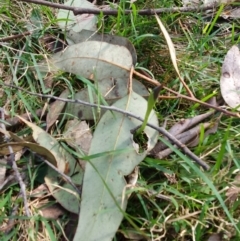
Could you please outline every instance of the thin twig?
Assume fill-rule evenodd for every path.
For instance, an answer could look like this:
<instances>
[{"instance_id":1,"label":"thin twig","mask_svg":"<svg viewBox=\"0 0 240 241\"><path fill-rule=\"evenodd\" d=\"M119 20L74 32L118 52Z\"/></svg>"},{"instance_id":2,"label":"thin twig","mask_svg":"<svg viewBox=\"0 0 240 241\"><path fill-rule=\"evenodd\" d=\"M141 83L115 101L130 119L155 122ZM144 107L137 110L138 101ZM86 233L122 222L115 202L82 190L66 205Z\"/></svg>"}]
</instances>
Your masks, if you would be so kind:
<instances>
[{"instance_id":1,"label":"thin twig","mask_svg":"<svg viewBox=\"0 0 240 241\"><path fill-rule=\"evenodd\" d=\"M11 146L9 145L8 147L10 155L10 158L13 170L17 180L20 186L21 192L21 194L23 198L25 211L26 215L29 217L31 216L30 211L28 207L27 197L26 192L26 187L21 175L18 169L15 159L15 155ZM0 107L1 119L4 120L4 110L1 108ZM2 129L6 131L5 125L2 122L1 125ZM9 141L9 137L7 136L5 136L5 138L7 142Z\"/></svg>"},{"instance_id":2,"label":"thin twig","mask_svg":"<svg viewBox=\"0 0 240 241\"><path fill-rule=\"evenodd\" d=\"M37 93L35 93L28 91L23 88L12 85L11 85L0 83L0 85L15 88L23 91L31 95L38 96L42 98L48 98L65 102L72 103L76 103L92 107L99 108L106 110L115 111L134 118L142 122L144 121L144 119L131 113L115 107L113 106L107 106L95 104L90 103L85 101L79 100L70 99L62 98L50 95L46 95ZM165 136L176 145L183 150L183 152L193 160L196 162L206 170L208 170L210 167L198 157L193 153L184 145L172 135L162 127L158 127L153 125L149 123L146 125L156 130Z\"/></svg>"},{"instance_id":3,"label":"thin twig","mask_svg":"<svg viewBox=\"0 0 240 241\"><path fill-rule=\"evenodd\" d=\"M0 38L0 42L6 42L20 38L27 36L32 34L32 31L28 31L24 32L22 34L18 34L2 38Z\"/></svg>"},{"instance_id":4,"label":"thin twig","mask_svg":"<svg viewBox=\"0 0 240 241\"><path fill-rule=\"evenodd\" d=\"M189 96L183 95L165 86L163 86L163 90L164 89L169 92L173 94L178 98L182 98L199 104L203 106L207 107L211 109L214 109L225 114L226 115L240 118L240 114L238 113L231 112L221 108L222 107L215 106L205 102L203 102L195 98L193 98ZM154 80L140 73L135 70L132 72L137 76L147 81L151 84L156 85L160 85L160 83L156 80ZM159 99L161 97L160 95Z\"/></svg>"},{"instance_id":5,"label":"thin twig","mask_svg":"<svg viewBox=\"0 0 240 241\"><path fill-rule=\"evenodd\" d=\"M113 15L118 15L119 11L114 9L113 10L95 9L80 8L69 6L64 5L62 4L52 3L47 1L41 0L21 0L19 1L33 3L41 5L43 5L55 8L68 10L72 11L75 15L87 13L88 14L94 14ZM149 9L145 9L137 11L137 14L142 15L151 15L163 13L171 13L192 12L199 12L215 8L218 5L214 4L210 4L206 5L197 7L175 7L167 8ZM130 14L134 11L130 10L126 10L122 13L125 14Z\"/></svg>"}]
</instances>

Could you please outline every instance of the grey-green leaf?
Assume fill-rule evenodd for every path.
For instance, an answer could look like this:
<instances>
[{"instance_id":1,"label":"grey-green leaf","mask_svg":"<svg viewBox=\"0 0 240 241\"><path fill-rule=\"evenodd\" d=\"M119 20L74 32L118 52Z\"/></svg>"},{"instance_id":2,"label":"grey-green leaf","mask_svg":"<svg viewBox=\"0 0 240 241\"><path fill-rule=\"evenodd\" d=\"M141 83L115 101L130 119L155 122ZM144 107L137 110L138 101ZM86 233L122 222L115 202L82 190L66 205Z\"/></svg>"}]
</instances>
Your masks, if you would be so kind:
<instances>
[{"instance_id":1,"label":"grey-green leaf","mask_svg":"<svg viewBox=\"0 0 240 241\"><path fill-rule=\"evenodd\" d=\"M68 31L67 34L68 38L72 40L74 43L78 43L88 41L93 41L106 42L111 44L123 46L127 48L132 55L134 66L137 62L137 56L136 51L132 43L126 38L120 36L107 34L102 34L95 32L97 31L92 31L84 29L80 33L72 30Z\"/></svg>"},{"instance_id":2,"label":"grey-green leaf","mask_svg":"<svg viewBox=\"0 0 240 241\"><path fill-rule=\"evenodd\" d=\"M79 75L89 79L98 80L98 81L107 78L119 78L119 77L129 79L129 72L132 66L132 58L131 54L128 49L122 46L115 45L104 42L93 41L89 41L76 44L67 47L64 51L54 54L52 59L54 67L61 70Z\"/></svg>"},{"instance_id":3,"label":"grey-green leaf","mask_svg":"<svg viewBox=\"0 0 240 241\"><path fill-rule=\"evenodd\" d=\"M91 145L89 155L100 154L97 158L92 159L87 163L84 177L79 222L74 241L108 241L112 239L116 232L121 222L127 203L127 199L125 195L126 187L126 182L124 177L132 172L136 165L138 165L157 142L158 132L148 127L144 130L149 139L148 148L149 149L140 154L135 149L132 137L131 130L141 124L140 121L119 113L112 113L108 111L102 117L95 131ZM116 102L114 106L130 112L143 118L147 109L147 102L143 97L133 92L132 93ZM158 125L157 115L152 111L148 122L154 125Z\"/></svg>"},{"instance_id":4,"label":"grey-green leaf","mask_svg":"<svg viewBox=\"0 0 240 241\"><path fill-rule=\"evenodd\" d=\"M58 170L69 176L74 184L79 187L82 183L83 170L78 163L79 162L59 144L58 141L42 129L36 125L20 117L19 117L22 121L28 125L33 131L33 137L36 142L43 147L48 149L57 161L57 166ZM64 180L61 177L56 171L49 167L47 174L45 177L45 181L50 191L56 200L66 209L71 212L75 213L79 212L80 201L75 189L68 183Z\"/></svg>"}]
</instances>

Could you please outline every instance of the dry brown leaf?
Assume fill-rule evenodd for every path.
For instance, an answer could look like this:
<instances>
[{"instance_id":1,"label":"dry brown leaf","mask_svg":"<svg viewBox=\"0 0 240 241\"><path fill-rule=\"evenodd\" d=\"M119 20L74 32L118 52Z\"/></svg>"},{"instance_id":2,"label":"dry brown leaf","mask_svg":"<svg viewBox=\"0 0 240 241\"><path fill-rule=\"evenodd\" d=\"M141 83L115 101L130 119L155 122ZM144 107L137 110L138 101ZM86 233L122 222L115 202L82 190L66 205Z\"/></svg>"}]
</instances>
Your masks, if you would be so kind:
<instances>
[{"instance_id":1,"label":"dry brown leaf","mask_svg":"<svg viewBox=\"0 0 240 241\"><path fill-rule=\"evenodd\" d=\"M177 65L176 53L175 48L171 39L165 27L161 21L157 14L155 14L155 17L163 34L168 46L171 59L175 70L181 82L187 91L189 95L193 98L195 98L191 91L181 76Z\"/></svg>"},{"instance_id":2,"label":"dry brown leaf","mask_svg":"<svg viewBox=\"0 0 240 241\"><path fill-rule=\"evenodd\" d=\"M164 173L164 174L169 182L172 184L175 184L179 181L177 181L175 173L171 174L167 173Z\"/></svg>"},{"instance_id":3,"label":"dry brown leaf","mask_svg":"<svg viewBox=\"0 0 240 241\"><path fill-rule=\"evenodd\" d=\"M132 185L130 186L135 186L137 182L138 176L139 168L140 167L136 166L131 174L126 177L127 184Z\"/></svg>"},{"instance_id":4,"label":"dry brown leaf","mask_svg":"<svg viewBox=\"0 0 240 241\"><path fill-rule=\"evenodd\" d=\"M144 235L140 233L135 230L131 229L126 229L128 230L119 230L120 234L121 232L126 239L127 237L127 240L137 240L135 241L142 240L147 240L146 237L145 235L144 237Z\"/></svg>"},{"instance_id":5,"label":"dry brown leaf","mask_svg":"<svg viewBox=\"0 0 240 241\"><path fill-rule=\"evenodd\" d=\"M49 129L55 122L59 117L59 116L62 112L65 106L66 102L61 101L57 100L52 104L51 105L49 111L47 115L46 121L47 125L47 129L46 131L50 130ZM63 91L59 97L62 98L67 98L69 94L70 93L68 89L67 89Z\"/></svg>"},{"instance_id":6,"label":"dry brown leaf","mask_svg":"<svg viewBox=\"0 0 240 241\"><path fill-rule=\"evenodd\" d=\"M59 205L58 204L54 204L54 205L42 208L40 208L40 215L45 218L57 220L59 217L59 216L63 215L66 211Z\"/></svg>"},{"instance_id":7,"label":"dry brown leaf","mask_svg":"<svg viewBox=\"0 0 240 241\"><path fill-rule=\"evenodd\" d=\"M229 201L230 204L232 204L237 200L240 193L240 173L238 173L235 177L229 188L226 193L227 201Z\"/></svg>"},{"instance_id":8,"label":"dry brown leaf","mask_svg":"<svg viewBox=\"0 0 240 241\"><path fill-rule=\"evenodd\" d=\"M221 233L217 234L219 233L215 234L210 235L210 236L207 241L222 241L223 239L222 238L223 234Z\"/></svg>"},{"instance_id":9,"label":"dry brown leaf","mask_svg":"<svg viewBox=\"0 0 240 241\"><path fill-rule=\"evenodd\" d=\"M82 151L87 155L91 144L92 136L91 130L89 126L86 122L87 121L80 121L76 119L75 119L67 122L65 126L65 130L63 134L63 135L65 139L68 144L69 145L75 149L78 150L80 149Z\"/></svg>"},{"instance_id":10,"label":"dry brown leaf","mask_svg":"<svg viewBox=\"0 0 240 241\"><path fill-rule=\"evenodd\" d=\"M227 200L228 200L230 204L232 204L237 200L240 193L240 188L233 185L233 186L228 189L226 193Z\"/></svg>"},{"instance_id":11,"label":"dry brown leaf","mask_svg":"<svg viewBox=\"0 0 240 241\"><path fill-rule=\"evenodd\" d=\"M45 195L50 193L46 185L47 184L42 184L40 185L31 192L31 197L35 197L35 198L39 197L43 197Z\"/></svg>"}]
</instances>

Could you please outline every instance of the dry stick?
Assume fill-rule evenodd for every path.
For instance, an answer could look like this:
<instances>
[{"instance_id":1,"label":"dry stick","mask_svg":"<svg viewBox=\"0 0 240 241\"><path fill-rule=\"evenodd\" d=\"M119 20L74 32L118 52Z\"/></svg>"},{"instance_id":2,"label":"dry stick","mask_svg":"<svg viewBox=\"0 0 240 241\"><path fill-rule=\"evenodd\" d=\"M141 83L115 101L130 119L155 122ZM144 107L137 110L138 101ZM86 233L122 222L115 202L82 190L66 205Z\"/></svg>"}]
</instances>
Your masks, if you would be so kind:
<instances>
[{"instance_id":1,"label":"dry stick","mask_svg":"<svg viewBox=\"0 0 240 241\"><path fill-rule=\"evenodd\" d=\"M204 123L202 126L198 125L198 126L191 128L193 129L187 130L187 131L180 134L176 135L176 137L182 144L186 144L187 145L189 141L193 139L193 138L198 136L200 131L203 125L204 130L205 129L207 128L212 124L208 123ZM160 147L162 147L162 150L155 154L155 157L162 159L171 154L173 151L172 149L168 147L164 144ZM176 147L176 145L173 146Z\"/></svg>"},{"instance_id":2,"label":"dry stick","mask_svg":"<svg viewBox=\"0 0 240 241\"><path fill-rule=\"evenodd\" d=\"M209 117L215 113L215 110L212 111L210 111L204 114L202 114L192 118L186 119L177 123L171 127L168 131L169 133L173 135L180 141L184 144L186 144L186 140L184 143L178 136L182 133L182 134L187 133L184 131L188 130L186 131L192 130L193 127L198 124L205 119ZM164 149L169 148L162 142L158 142L155 146L151 151L150 153L154 155L155 156L157 156L159 152L163 151ZM190 138L190 135L187 136ZM193 138L192 136L191 139Z\"/></svg>"},{"instance_id":3,"label":"dry stick","mask_svg":"<svg viewBox=\"0 0 240 241\"><path fill-rule=\"evenodd\" d=\"M33 3L41 5L43 5L55 8L68 10L72 11L75 15L87 13L90 14L94 14L113 15L118 15L119 10L108 10L94 9L80 8L69 6L64 5L62 4L52 3L47 1L41 0L21 0L19 1ZM218 5L214 3L215 4L210 4L202 6L196 7L175 7L169 8L149 9L144 9L136 12L140 15L153 15L161 13L167 13L188 12L199 12L215 8ZM130 10L126 10L122 13L125 14L130 14L134 11Z\"/></svg>"},{"instance_id":4,"label":"dry stick","mask_svg":"<svg viewBox=\"0 0 240 241\"><path fill-rule=\"evenodd\" d=\"M237 117L240 118L240 114L238 113L231 112L221 108L222 107L215 106L205 102L203 102L195 98L190 97L185 95L183 95L173 90L168 88L168 87L163 86L162 88L171 93L175 95L177 99L178 98L181 98L192 101L193 102L197 103L203 106L214 109L225 114L229 116ZM161 85L162 84L157 81L152 79L134 70L134 74L139 77L142 78L147 81L151 84L157 85Z\"/></svg>"},{"instance_id":5,"label":"dry stick","mask_svg":"<svg viewBox=\"0 0 240 241\"><path fill-rule=\"evenodd\" d=\"M32 34L32 32L30 31L26 31L28 32L24 32L21 34L14 35L2 38L0 38L0 42L5 42L10 41L15 39L24 37Z\"/></svg>"},{"instance_id":6,"label":"dry stick","mask_svg":"<svg viewBox=\"0 0 240 241\"><path fill-rule=\"evenodd\" d=\"M76 103L92 107L99 108L107 110L114 111L121 113L134 118L141 121L141 122L145 121L142 118L131 113L115 107L113 106L107 106L95 104L80 100L75 100L63 98L58 97L50 95L45 95L28 91L23 88L12 85L11 85L0 83L0 85L15 88L19 90L21 90L31 95L38 96L44 98L48 98L65 102ZM208 170L210 167L198 157L193 153L184 145L162 127L158 127L153 125L149 123L146 125L156 130L165 136L171 141L184 151L184 153L196 162L206 170Z\"/></svg>"},{"instance_id":7,"label":"dry stick","mask_svg":"<svg viewBox=\"0 0 240 241\"><path fill-rule=\"evenodd\" d=\"M21 175L19 171L15 160L15 156L13 152L13 150L11 146L8 146L9 151L10 155L10 158L13 170L14 170L14 173L19 184L20 185L21 193L22 196L24 201L24 206L26 214L29 218L31 216L30 211L28 207L27 197L26 192L26 188L25 183L24 183ZM1 115L1 119L4 120L4 111L1 107L0 109ZM2 123L1 122L1 126L4 131L6 131L5 125ZM6 136L5 137L8 143L9 142L9 138L10 137Z\"/></svg>"}]
</instances>

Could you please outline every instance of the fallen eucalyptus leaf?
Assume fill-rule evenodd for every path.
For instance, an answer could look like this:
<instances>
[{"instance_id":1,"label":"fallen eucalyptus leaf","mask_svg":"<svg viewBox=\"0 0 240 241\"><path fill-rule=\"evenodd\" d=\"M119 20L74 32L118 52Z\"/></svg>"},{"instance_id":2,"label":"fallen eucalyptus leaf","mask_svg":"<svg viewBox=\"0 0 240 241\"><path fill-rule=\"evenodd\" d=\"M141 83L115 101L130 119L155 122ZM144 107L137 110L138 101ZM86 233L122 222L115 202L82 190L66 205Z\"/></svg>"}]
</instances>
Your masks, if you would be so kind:
<instances>
[{"instance_id":1,"label":"fallen eucalyptus leaf","mask_svg":"<svg viewBox=\"0 0 240 241\"><path fill-rule=\"evenodd\" d=\"M21 150L25 147L38 154L45 159L55 166L57 166L57 162L53 154L46 148L40 145L39 144L22 141L23 142L11 142L0 145L0 155L8 155L10 154L9 149L8 147L11 146L13 150L13 152L16 152Z\"/></svg>"},{"instance_id":2,"label":"fallen eucalyptus leaf","mask_svg":"<svg viewBox=\"0 0 240 241\"><path fill-rule=\"evenodd\" d=\"M157 141L158 136L158 132L153 129L148 127L144 130L148 138L147 149L139 154L135 149L132 135L130 131L140 125L140 121L122 114L115 112L114 115L108 110L102 117L96 128L89 152L89 155L97 155L97 157L88 161L86 167L83 184L81 207L79 222L74 241L93 241L97 240L106 241L110 241L115 234L121 222L127 203L127 199L125 193L126 183L124 176L129 175L140 162L144 159L147 154L153 147ZM147 108L147 102L143 97L133 92L116 102L114 106L130 112L140 117L144 118ZM158 126L158 118L153 110L149 119L149 123Z\"/></svg>"},{"instance_id":3,"label":"fallen eucalyptus leaf","mask_svg":"<svg viewBox=\"0 0 240 241\"><path fill-rule=\"evenodd\" d=\"M31 13L30 17L28 22L27 20L26 26L29 32L35 31L38 32L38 31L43 29L43 21L41 17L41 13L40 13L39 9L35 8L31 11ZM37 34L33 34L34 37L37 37L38 33Z\"/></svg>"},{"instance_id":4,"label":"fallen eucalyptus leaf","mask_svg":"<svg viewBox=\"0 0 240 241\"><path fill-rule=\"evenodd\" d=\"M52 56L52 65L55 67L52 69L58 69L85 77L85 78L100 81L104 79L115 78L129 79L130 70L132 66L132 58L131 54L128 49L122 46L115 45L104 42L94 41L88 41L69 46L62 52L58 52Z\"/></svg>"},{"instance_id":5,"label":"fallen eucalyptus leaf","mask_svg":"<svg viewBox=\"0 0 240 241\"><path fill-rule=\"evenodd\" d=\"M22 150L25 147L22 145L18 145L18 143L7 142L9 143L5 143L1 145L0 146L0 155L2 156L9 155L10 153L9 148L7 147L12 146L12 150L14 154L15 153ZM14 145L11 145L12 144Z\"/></svg>"},{"instance_id":6,"label":"fallen eucalyptus leaf","mask_svg":"<svg viewBox=\"0 0 240 241\"><path fill-rule=\"evenodd\" d=\"M237 46L233 46L228 52L226 56L225 57L222 68L222 73L220 81L220 85L222 96L227 104L231 107L234 108L239 107L236 109L240 110L239 106L240 104L240 80L239 82L240 74L240 56L239 49Z\"/></svg>"},{"instance_id":7,"label":"fallen eucalyptus leaf","mask_svg":"<svg viewBox=\"0 0 240 241\"><path fill-rule=\"evenodd\" d=\"M32 123L27 121L19 116L18 116L21 120L31 128L33 132L33 136L34 140L42 146L48 149L52 153L55 158L57 162L57 167L59 171L69 176L72 180L75 185L81 185L83 177L83 172L80 166L76 160L58 143L58 141L41 128ZM80 204L78 194L76 194L75 190L70 184L65 182L62 178L56 171L49 167L47 174L45 177L45 181L50 191L54 197L63 207L69 211L74 213L78 213Z\"/></svg>"},{"instance_id":8,"label":"fallen eucalyptus leaf","mask_svg":"<svg viewBox=\"0 0 240 241\"><path fill-rule=\"evenodd\" d=\"M68 32L67 33L68 38L70 38L75 44L78 43L88 41L93 41L106 42L112 44L126 47L128 49L132 56L133 61L133 65L135 65L137 62L137 56L136 51L132 43L126 38L119 36L107 34L100 34L95 32L97 31L92 31L84 29L79 33L72 30L71 30Z\"/></svg>"},{"instance_id":9,"label":"fallen eucalyptus leaf","mask_svg":"<svg viewBox=\"0 0 240 241\"><path fill-rule=\"evenodd\" d=\"M78 153L81 153L86 155L89 153L89 149L91 144L92 137L92 133L86 121L80 121L77 119L73 119L75 120L70 120L66 123L65 128L63 135L63 136L68 144L70 146L75 149ZM85 170L86 162L86 161L79 159L79 163L83 170Z\"/></svg>"}]
</instances>

